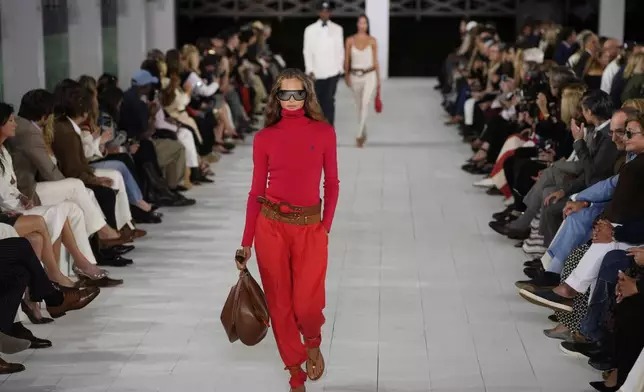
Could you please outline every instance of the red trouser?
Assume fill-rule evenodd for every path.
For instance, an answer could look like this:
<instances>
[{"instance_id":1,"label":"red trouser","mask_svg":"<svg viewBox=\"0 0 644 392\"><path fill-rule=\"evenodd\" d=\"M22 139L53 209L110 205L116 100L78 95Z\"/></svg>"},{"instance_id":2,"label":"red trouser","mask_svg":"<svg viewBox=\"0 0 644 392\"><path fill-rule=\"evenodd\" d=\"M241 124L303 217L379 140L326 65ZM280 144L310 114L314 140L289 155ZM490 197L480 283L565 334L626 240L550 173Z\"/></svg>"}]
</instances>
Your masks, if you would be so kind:
<instances>
[{"instance_id":1,"label":"red trouser","mask_svg":"<svg viewBox=\"0 0 644 392\"><path fill-rule=\"evenodd\" d=\"M307 360L307 347L313 348L321 346L321 328L325 320L323 313L325 305L325 280L327 267L328 245L328 235L324 226L320 223L301 226L272 220L260 213L256 226L255 245L258 265L271 319L271 323L281 358L287 367L300 366ZM292 388L302 385L306 379L297 379L291 378Z\"/></svg>"}]
</instances>

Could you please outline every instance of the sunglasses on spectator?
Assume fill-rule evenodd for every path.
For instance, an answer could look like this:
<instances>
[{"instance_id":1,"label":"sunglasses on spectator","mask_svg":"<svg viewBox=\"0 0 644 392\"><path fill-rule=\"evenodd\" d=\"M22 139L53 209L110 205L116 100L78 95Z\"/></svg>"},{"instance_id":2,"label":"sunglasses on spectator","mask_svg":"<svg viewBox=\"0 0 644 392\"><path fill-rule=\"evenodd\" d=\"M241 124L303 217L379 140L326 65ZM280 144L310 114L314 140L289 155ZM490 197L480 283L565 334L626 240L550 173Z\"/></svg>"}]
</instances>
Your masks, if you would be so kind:
<instances>
[{"instance_id":1,"label":"sunglasses on spectator","mask_svg":"<svg viewBox=\"0 0 644 392\"><path fill-rule=\"evenodd\" d=\"M303 101L307 98L307 94L306 90L278 90L277 94L276 95L279 100L284 101L288 101L292 98L293 98L297 101Z\"/></svg>"},{"instance_id":2,"label":"sunglasses on spectator","mask_svg":"<svg viewBox=\"0 0 644 392\"><path fill-rule=\"evenodd\" d=\"M629 140L633 138L633 135L640 134L642 134L642 131L638 131L630 129L626 129L625 133L624 131L624 136Z\"/></svg>"},{"instance_id":3,"label":"sunglasses on spectator","mask_svg":"<svg viewBox=\"0 0 644 392\"><path fill-rule=\"evenodd\" d=\"M609 134L611 137L615 134L621 137L623 137L625 132L625 129L623 128L617 128L619 129L612 130L612 128L609 132Z\"/></svg>"}]
</instances>

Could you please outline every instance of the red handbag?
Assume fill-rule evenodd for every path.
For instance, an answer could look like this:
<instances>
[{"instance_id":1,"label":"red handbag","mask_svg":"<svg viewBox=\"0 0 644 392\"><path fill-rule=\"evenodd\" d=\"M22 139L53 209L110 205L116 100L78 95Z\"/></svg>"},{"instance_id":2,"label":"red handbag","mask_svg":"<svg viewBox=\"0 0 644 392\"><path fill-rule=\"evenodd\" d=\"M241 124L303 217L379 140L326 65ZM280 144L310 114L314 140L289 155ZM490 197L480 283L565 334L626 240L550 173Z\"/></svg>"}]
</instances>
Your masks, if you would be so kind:
<instances>
[{"instance_id":1,"label":"red handbag","mask_svg":"<svg viewBox=\"0 0 644 392\"><path fill-rule=\"evenodd\" d=\"M381 95L380 86L378 86L377 91L377 93L375 99L375 109L376 113L381 113L383 108L382 100L381 99Z\"/></svg>"}]
</instances>

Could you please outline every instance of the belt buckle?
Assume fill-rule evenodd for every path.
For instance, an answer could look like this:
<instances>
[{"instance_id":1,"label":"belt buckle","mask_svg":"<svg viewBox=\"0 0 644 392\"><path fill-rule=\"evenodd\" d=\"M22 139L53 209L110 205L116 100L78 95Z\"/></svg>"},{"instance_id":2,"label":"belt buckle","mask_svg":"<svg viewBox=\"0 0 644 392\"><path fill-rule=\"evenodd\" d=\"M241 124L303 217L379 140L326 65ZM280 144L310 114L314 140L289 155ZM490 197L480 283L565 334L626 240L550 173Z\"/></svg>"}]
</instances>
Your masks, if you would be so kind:
<instances>
[{"instance_id":1,"label":"belt buckle","mask_svg":"<svg viewBox=\"0 0 644 392\"><path fill-rule=\"evenodd\" d=\"M356 76L364 76L365 73L364 70L357 70L357 74L359 74Z\"/></svg>"}]
</instances>

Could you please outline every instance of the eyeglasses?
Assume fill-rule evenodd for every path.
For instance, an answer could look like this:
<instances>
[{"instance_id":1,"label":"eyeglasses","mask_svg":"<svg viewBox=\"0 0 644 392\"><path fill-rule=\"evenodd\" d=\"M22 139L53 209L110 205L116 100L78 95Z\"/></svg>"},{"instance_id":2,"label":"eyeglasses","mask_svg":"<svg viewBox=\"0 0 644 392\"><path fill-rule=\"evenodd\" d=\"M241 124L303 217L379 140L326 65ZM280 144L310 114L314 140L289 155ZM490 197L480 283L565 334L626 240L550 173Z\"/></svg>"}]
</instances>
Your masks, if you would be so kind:
<instances>
[{"instance_id":1,"label":"eyeglasses","mask_svg":"<svg viewBox=\"0 0 644 392\"><path fill-rule=\"evenodd\" d=\"M278 90L277 94L276 95L279 100L284 101L288 101L292 98L293 98L297 101L303 101L307 98L307 94L306 90Z\"/></svg>"},{"instance_id":2,"label":"eyeglasses","mask_svg":"<svg viewBox=\"0 0 644 392\"><path fill-rule=\"evenodd\" d=\"M625 132L625 129L623 128L617 128L619 129L612 130L612 128L609 132L609 134L612 138L615 133L618 137L623 137Z\"/></svg>"},{"instance_id":3,"label":"eyeglasses","mask_svg":"<svg viewBox=\"0 0 644 392\"><path fill-rule=\"evenodd\" d=\"M624 135L628 140L632 139L634 135L638 134L642 134L642 131L638 131L630 129L626 129L625 133L624 131Z\"/></svg>"}]
</instances>

